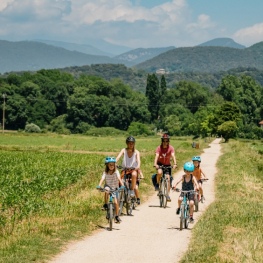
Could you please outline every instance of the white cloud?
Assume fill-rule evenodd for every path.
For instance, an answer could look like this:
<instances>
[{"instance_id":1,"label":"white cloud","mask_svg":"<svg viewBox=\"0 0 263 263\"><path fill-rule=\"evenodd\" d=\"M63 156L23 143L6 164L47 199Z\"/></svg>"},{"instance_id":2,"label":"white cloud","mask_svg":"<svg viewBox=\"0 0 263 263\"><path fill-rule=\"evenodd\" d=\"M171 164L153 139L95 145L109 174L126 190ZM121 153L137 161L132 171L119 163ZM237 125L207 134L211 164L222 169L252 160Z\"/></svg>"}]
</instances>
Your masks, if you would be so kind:
<instances>
[{"instance_id":1,"label":"white cloud","mask_svg":"<svg viewBox=\"0 0 263 263\"><path fill-rule=\"evenodd\" d=\"M249 46L255 43L263 41L263 23L258 23L258 24L238 30L233 36L234 40L241 43L247 46Z\"/></svg>"}]
</instances>

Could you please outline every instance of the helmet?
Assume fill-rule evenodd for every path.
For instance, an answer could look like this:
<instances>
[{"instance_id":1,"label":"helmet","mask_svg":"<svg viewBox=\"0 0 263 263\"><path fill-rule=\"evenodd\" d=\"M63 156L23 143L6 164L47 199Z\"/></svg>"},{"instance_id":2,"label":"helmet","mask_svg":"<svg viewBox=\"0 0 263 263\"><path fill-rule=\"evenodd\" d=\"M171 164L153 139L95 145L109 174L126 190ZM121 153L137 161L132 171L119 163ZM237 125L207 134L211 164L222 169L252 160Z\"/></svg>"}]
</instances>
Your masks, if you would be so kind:
<instances>
[{"instance_id":1,"label":"helmet","mask_svg":"<svg viewBox=\"0 0 263 263\"><path fill-rule=\"evenodd\" d=\"M201 157L199 156L194 156L192 159L192 161L197 161L201 162Z\"/></svg>"},{"instance_id":2,"label":"helmet","mask_svg":"<svg viewBox=\"0 0 263 263\"><path fill-rule=\"evenodd\" d=\"M194 168L194 164L191 162L186 162L183 167L184 169L185 170L189 172L193 172L195 167Z\"/></svg>"},{"instance_id":3,"label":"helmet","mask_svg":"<svg viewBox=\"0 0 263 263\"><path fill-rule=\"evenodd\" d=\"M128 138L127 136L126 143L129 142L134 142L135 144L135 138L133 136L129 136Z\"/></svg>"},{"instance_id":4,"label":"helmet","mask_svg":"<svg viewBox=\"0 0 263 263\"><path fill-rule=\"evenodd\" d=\"M163 142L164 139L166 139L170 140L170 136L166 133L164 133L161 138Z\"/></svg>"},{"instance_id":5,"label":"helmet","mask_svg":"<svg viewBox=\"0 0 263 263\"><path fill-rule=\"evenodd\" d=\"M114 157L106 157L105 160L105 164L109 163L113 163L111 162L116 163L116 158Z\"/></svg>"}]
</instances>

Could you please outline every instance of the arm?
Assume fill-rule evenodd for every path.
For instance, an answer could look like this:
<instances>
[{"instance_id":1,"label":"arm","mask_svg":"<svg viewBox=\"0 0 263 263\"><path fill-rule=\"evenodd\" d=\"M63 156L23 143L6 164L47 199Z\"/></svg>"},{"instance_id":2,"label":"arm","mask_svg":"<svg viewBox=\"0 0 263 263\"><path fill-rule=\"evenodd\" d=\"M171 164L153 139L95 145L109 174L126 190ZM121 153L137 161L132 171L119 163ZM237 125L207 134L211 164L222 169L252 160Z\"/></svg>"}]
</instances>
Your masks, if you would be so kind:
<instances>
[{"instance_id":1,"label":"arm","mask_svg":"<svg viewBox=\"0 0 263 263\"><path fill-rule=\"evenodd\" d=\"M154 163L154 165L157 169L158 164L157 166L157 163L159 157L159 153L156 153Z\"/></svg>"},{"instance_id":2,"label":"arm","mask_svg":"<svg viewBox=\"0 0 263 263\"><path fill-rule=\"evenodd\" d=\"M195 186L197 190L199 190L199 186L195 177L193 176L192 178Z\"/></svg>"},{"instance_id":3,"label":"arm","mask_svg":"<svg viewBox=\"0 0 263 263\"><path fill-rule=\"evenodd\" d=\"M102 187L102 183L103 183L105 179L105 175L104 172L99 183L99 186Z\"/></svg>"},{"instance_id":4,"label":"arm","mask_svg":"<svg viewBox=\"0 0 263 263\"><path fill-rule=\"evenodd\" d=\"M120 185L123 186L123 181L121 179L119 171L117 171L117 175Z\"/></svg>"},{"instance_id":5,"label":"arm","mask_svg":"<svg viewBox=\"0 0 263 263\"><path fill-rule=\"evenodd\" d=\"M177 167L177 163L175 154L176 153L172 152L171 156L173 160L174 164L173 168L175 169Z\"/></svg>"},{"instance_id":6,"label":"arm","mask_svg":"<svg viewBox=\"0 0 263 263\"><path fill-rule=\"evenodd\" d=\"M176 188L177 185L183 180L183 176L181 176L181 178L177 180L177 181L173 186L172 188Z\"/></svg>"},{"instance_id":7,"label":"arm","mask_svg":"<svg viewBox=\"0 0 263 263\"><path fill-rule=\"evenodd\" d=\"M139 169L141 164L140 157L140 153L137 149L136 151L137 161L138 165L137 165L136 169Z\"/></svg>"},{"instance_id":8,"label":"arm","mask_svg":"<svg viewBox=\"0 0 263 263\"><path fill-rule=\"evenodd\" d=\"M124 153L125 148L123 148L120 152L116 158L116 162L118 162L121 157Z\"/></svg>"},{"instance_id":9,"label":"arm","mask_svg":"<svg viewBox=\"0 0 263 263\"><path fill-rule=\"evenodd\" d=\"M200 167L201 175L203 175L204 179L208 179L206 175L204 173L202 169Z\"/></svg>"}]
</instances>

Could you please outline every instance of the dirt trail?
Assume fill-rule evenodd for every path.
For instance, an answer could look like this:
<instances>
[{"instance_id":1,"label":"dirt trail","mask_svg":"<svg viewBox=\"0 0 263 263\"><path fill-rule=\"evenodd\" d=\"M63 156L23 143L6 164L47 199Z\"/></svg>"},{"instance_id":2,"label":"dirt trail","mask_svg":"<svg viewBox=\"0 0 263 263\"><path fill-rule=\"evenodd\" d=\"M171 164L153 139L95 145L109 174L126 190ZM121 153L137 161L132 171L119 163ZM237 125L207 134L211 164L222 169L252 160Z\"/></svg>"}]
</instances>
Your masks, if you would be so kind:
<instances>
[{"instance_id":1,"label":"dirt trail","mask_svg":"<svg viewBox=\"0 0 263 263\"><path fill-rule=\"evenodd\" d=\"M90 262L99 263L123 262L127 263L131 262L142 263L153 263L157 262L176 263L187 249L191 236L192 229L200 216L203 212L214 199L214 177L217 171L216 167L216 163L221 153L220 139L215 139L201 156L202 160L201 166L209 180L203 184L205 200L204 204L200 203L199 212L194 213L195 222L189 225L189 229L179 230L179 216L175 213L177 206L177 200L179 193L175 192L171 192L171 197L172 201L166 209L159 207L159 200L155 193L148 201L137 207L132 216L122 216L122 224L114 224L114 228L111 232L106 230L107 225L105 220L104 228L93 235L73 244L69 245L64 252L57 256L49 263L86 263ZM174 176L175 180L184 173L180 169Z\"/></svg>"}]
</instances>

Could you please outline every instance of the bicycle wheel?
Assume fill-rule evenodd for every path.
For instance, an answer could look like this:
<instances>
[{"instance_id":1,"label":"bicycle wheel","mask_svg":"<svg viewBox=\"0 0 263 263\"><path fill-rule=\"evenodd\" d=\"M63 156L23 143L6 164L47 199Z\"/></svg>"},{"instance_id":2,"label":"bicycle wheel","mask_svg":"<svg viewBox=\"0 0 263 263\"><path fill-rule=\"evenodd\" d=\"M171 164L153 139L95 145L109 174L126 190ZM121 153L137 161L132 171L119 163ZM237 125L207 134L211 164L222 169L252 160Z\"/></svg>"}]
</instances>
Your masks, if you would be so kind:
<instances>
[{"instance_id":1,"label":"bicycle wheel","mask_svg":"<svg viewBox=\"0 0 263 263\"><path fill-rule=\"evenodd\" d=\"M119 211L118 215L121 216L122 214L123 207L124 203L124 192L122 191L120 192L119 205Z\"/></svg>"},{"instance_id":2,"label":"bicycle wheel","mask_svg":"<svg viewBox=\"0 0 263 263\"><path fill-rule=\"evenodd\" d=\"M198 197L198 193L195 194L194 204L195 208L195 212L198 212L199 208L199 202Z\"/></svg>"},{"instance_id":3,"label":"bicycle wheel","mask_svg":"<svg viewBox=\"0 0 263 263\"><path fill-rule=\"evenodd\" d=\"M131 199L130 195L128 190L127 189L125 196L125 201L126 213L127 215L131 215L132 214Z\"/></svg>"},{"instance_id":4,"label":"bicycle wheel","mask_svg":"<svg viewBox=\"0 0 263 263\"><path fill-rule=\"evenodd\" d=\"M180 216L180 230L184 229L183 228L184 220L185 212L185 208L184 204L182 204L180 210L181 210L180 213L181 213Z\"/></svg>"},{"instance_id":5,"label":"bicycle wheel","mask_svg":"<svg viewBox=\"0 0 263 263\"><path fill-rule=\"evenodd\" d=\"M109 230L111 231L112 230L113 218L113 203L109 203L108 207L109 206L108 210L109 208Z\"/></svg>"},{"instance_id":6,"label":"bicycle wheel","mask_svg":"<svg viewBox=\"0 0 263 263\"><path fill-rule=\"evenodd\" d=\"M163 206L165 209L167 205L167 201L168 189L168 181L166 180L164 180L163 193L163 197L164 195L163 200Z\"/></svg>"},{"instance_id":7,"label":"bicycle wheel","mask_svg":"<svg viewBox=\"0 0 263 263\"><path fill-rule=\"evenodd\" d=\"M161 181L160 185L161 183L160 187L159 194L160 207L163 207L164 203L164 197L163 192L164 194L163 189L164 191L163 181Z\"/></svg>"},{"instance_id":8,"label":"bicycle wheel","mask_svg":"<svg viewBox=\"0 0 263 263\"><path fill-rule=\"evenodd\" d=\"M187 205L185 211L185 216L184 223L186 230L188 228L189 222L189 205Z\"/></svg>"}]
</instances>

